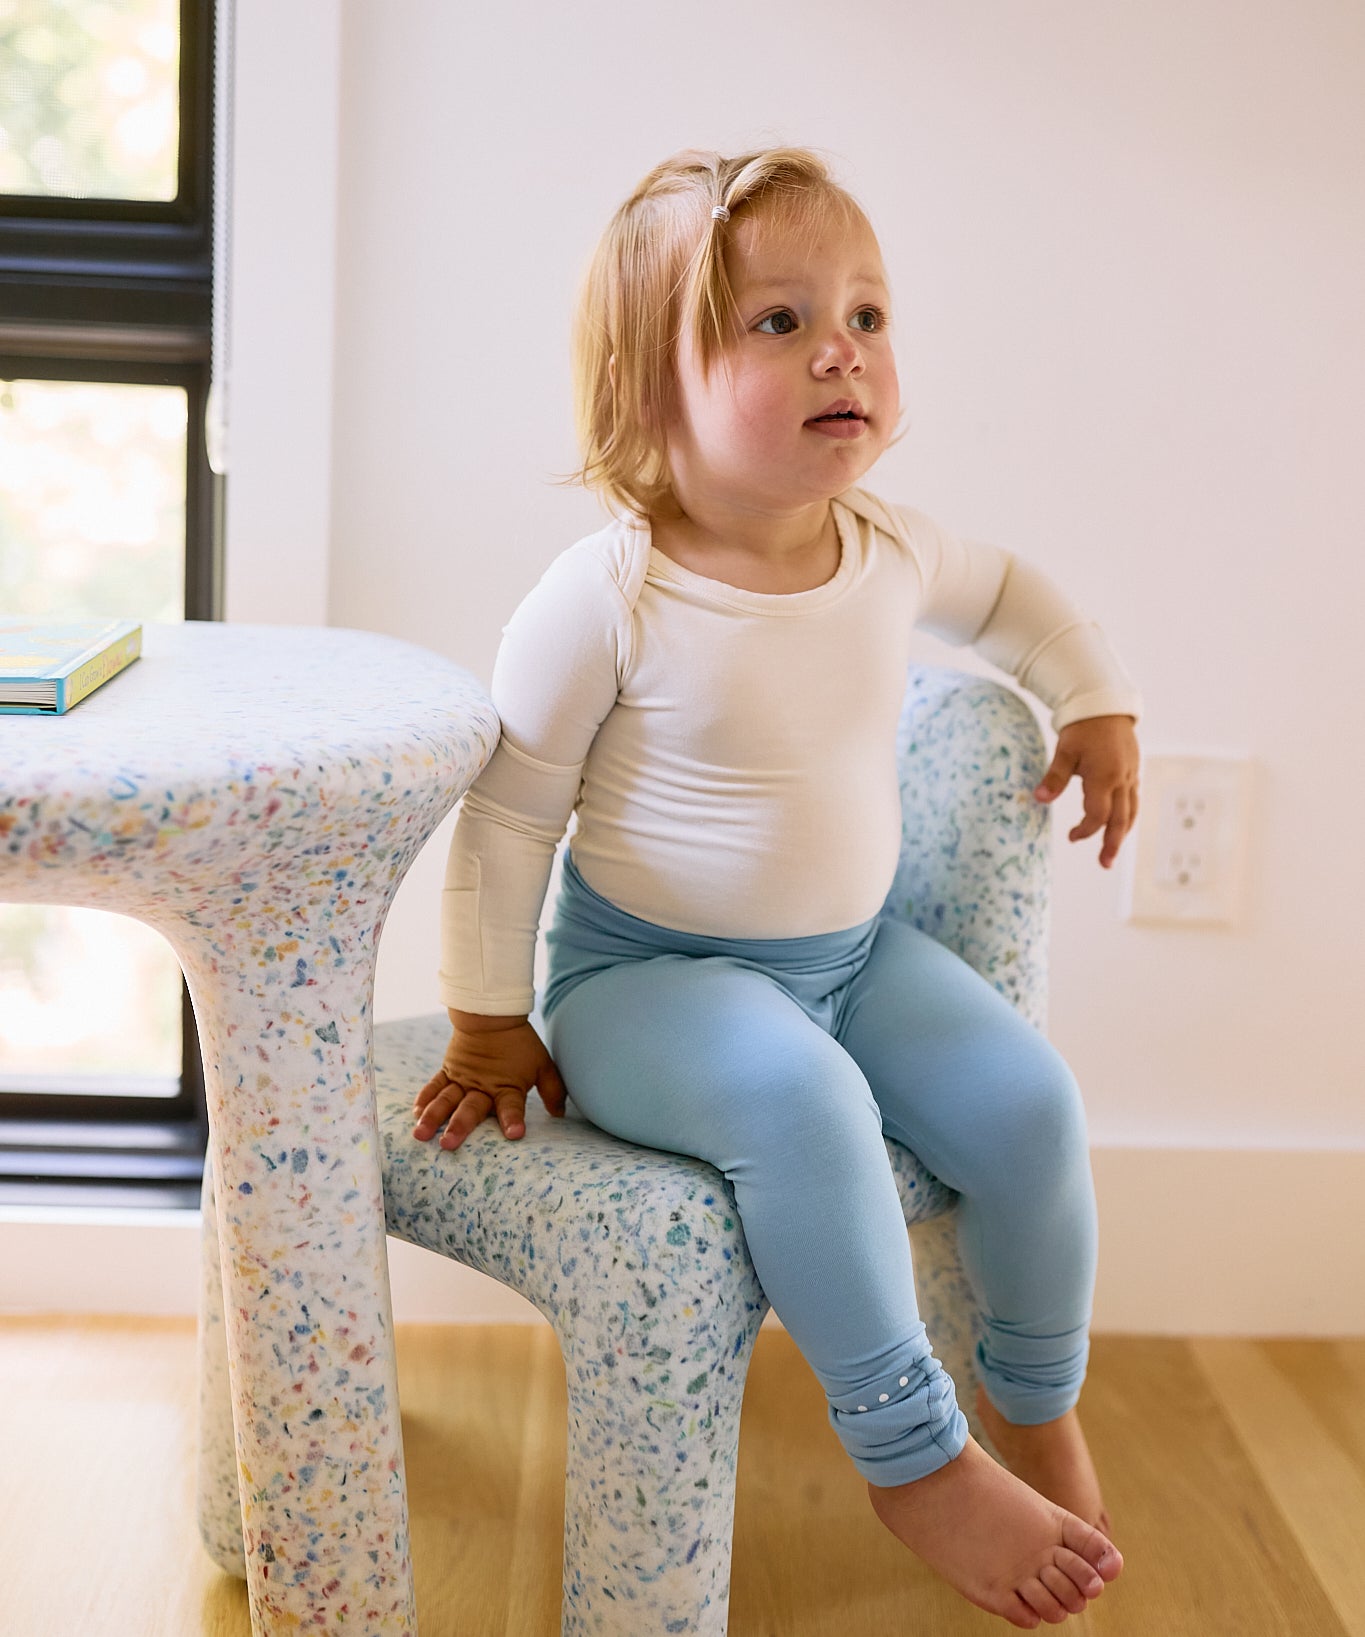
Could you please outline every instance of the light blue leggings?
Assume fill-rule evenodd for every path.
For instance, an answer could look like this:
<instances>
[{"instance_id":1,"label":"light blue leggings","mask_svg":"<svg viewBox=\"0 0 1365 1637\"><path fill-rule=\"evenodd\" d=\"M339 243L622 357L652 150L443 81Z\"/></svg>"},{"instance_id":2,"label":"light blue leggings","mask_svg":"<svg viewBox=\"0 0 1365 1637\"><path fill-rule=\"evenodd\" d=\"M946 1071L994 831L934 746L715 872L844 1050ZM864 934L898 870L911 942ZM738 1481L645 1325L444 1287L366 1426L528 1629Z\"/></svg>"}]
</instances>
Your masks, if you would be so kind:
<instances>
[{"instance_id":1,"label":"light blue leggings","mask_svg":"<svg viewBox=\"0 0 1365 1637\"><path fill-rule=\"evenodd\" d=\"M986 1323L977 1363L987 1395L1008 1420L1027 1425L1054 1419L1076 1403L1085 1372L1098 1233L1083 1105L1073 1076L1045 1039L969 966L929 937L896 920L875 920L849 931L784 940L722 940L664 929L627 914L590 889L566 856L543 1008L549 1047L574 1102L591 1122L631 1143L703 1158L730 1180L756 1273L771 1304L826 1391L831 1424L862 1476L885 1487L927 1476L962 1451L968 1427L918 1314L908 1236L882 1133L913 1150L929 1171L962 1196L958 1214L960 1254Z\"/></svg>"}]
</instances>

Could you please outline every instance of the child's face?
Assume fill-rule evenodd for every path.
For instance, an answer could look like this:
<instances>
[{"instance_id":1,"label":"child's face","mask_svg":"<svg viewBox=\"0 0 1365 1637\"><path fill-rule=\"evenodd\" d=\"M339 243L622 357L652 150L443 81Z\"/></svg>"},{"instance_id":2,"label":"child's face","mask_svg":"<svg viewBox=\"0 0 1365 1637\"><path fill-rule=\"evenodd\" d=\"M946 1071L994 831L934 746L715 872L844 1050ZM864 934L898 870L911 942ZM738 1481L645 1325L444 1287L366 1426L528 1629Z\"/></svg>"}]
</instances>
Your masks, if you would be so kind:
<instances>
[{"instance_id":1,"label":"child's face","mask_svg":"<svg viewBox=\"0 0 1365 1637\"><path fill-rule=\"evenodd\" d=\"M788 516L801 507L827 501L858 481L888 446L899 414L899 388L889 329L889 294L876 237L862 219L847 227L834 220L812 235L776 221L745 217L736 223L726 259L743 330L704 379L688 332L681 339L678 364L678 409L668 440L675 490L685 512L695 506ZM835 409L856 411L853 419L819 419Z\"/></svg>"}]
</instances>

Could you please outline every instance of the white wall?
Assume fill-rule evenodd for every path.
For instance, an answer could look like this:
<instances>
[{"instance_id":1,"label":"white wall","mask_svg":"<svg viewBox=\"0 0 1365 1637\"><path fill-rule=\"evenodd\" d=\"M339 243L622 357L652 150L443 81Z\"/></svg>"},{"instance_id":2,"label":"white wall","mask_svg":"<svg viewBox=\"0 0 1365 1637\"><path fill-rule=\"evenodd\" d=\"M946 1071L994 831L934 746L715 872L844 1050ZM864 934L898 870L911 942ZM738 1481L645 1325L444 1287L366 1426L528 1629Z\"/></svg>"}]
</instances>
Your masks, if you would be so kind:
<instances>
[{"instance_id":1,"label":"white wall","mask_svg":"<svg viewBox=\"0 0 1365 1637\"><path fill-rule=\"evenodd\" d=\"M1359 1036L1364 868L1354 832L1363 792L1354 625L1365 602L1365 493L1354 473L1365 438L1364 13L1346 0L1305 0L1290 13L1266 0L1158 0L1125 9L1069 0L946 6L915 0L827 8L805 0L696 0L686 9L615 4L448 6L433 0L239 0L237 232L228 612L236 620L337 623L387 631L451 655L487 680L502 622L554 553L601 521L595 501L550 481L574 461L567 374L569 312L577 276L608 213L649 165L680 146L792 141L825 147L879 226L898 300L898 348L912 431L873 476L886 494L1037 559L1103 620L1147 694L1147 751L1232 751L1256 759L1258 784L1249 904L1237 931L1158 930L1118 921L1118 882L1063 839L1079 800L1058 813L1051 1033L1079 1074L1090 1110L1103 1237L1096 1328L1159 1331L1358 1333L1365 1324L1365 1068ZM99 1225L0 1223L0 1256L34 1275L15 1304L192 1312L195 1274L189 1223L127 1229L96 1290L79 1282ZM435 1010L436 908L449 824L419 859L390 916L380 958L377 1016ZM397 1317L530 1315L487 1282L394 1247ZM923 657L973 665L924 639Z\"/></svg>"},{"instance_id":2,"label":"white wall","mask_svg":"<svg viewBox=\"0 0 1365 1637\"><path fill-rule=\"evenodd\" d=\"M1096 7L1079 0L949 7L916 0L831 8L811 1L701 0L685 10L605 4L466 7L353 0L344 13L330 620L386 630L447 653L487 678L502 622L553 554L601 521L593 499L550 484L574 459L567 372L569 312L577 277L609 212L651 163L678 147L788 140L826 148L880 229L898 303L898 350L912 430L873 476L885 493L1038 560L1102 620L1144 688L1146 750L1244 753L1257 764L1253 876L1244 922L1236 931L1138 928L1118 920L1119 882L1095 863L1099 841L1067 847L1080 795L1059 813L1051 1032L1082 1079L1097 1144L1365 1148L1359 1006L1365 873L1351 818L1362 806L1354 626L1365 600L1365 490L1348 474L1365 440L1365 225L1359 174L1365 127L1365 12L1336 0L1309 0L1289 15L1266 0L1159 0L1141 7ZM401 894L381 957L378 1016L437 1006L432 970L444 830Z\"/></svg>"}]
</instances>

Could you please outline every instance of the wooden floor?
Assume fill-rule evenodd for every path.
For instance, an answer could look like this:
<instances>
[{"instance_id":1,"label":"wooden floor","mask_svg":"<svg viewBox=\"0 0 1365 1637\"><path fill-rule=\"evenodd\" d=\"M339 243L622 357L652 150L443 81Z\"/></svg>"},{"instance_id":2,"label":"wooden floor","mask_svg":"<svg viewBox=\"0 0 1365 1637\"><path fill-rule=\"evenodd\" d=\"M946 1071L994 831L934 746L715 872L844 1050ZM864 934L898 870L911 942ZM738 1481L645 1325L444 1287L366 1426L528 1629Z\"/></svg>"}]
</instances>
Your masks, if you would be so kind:
<instances>
[{"instance_id":1,"label":"wooden floor","mask_svg":"<svg viewBox=\"0 0 1365 1637\"><path fill-rule=\"evenodd\" d=\"M1365 1637L1365 1342L1197 1341L1097 1337L1081 1407L1127 1566L1121 1581L1066 1630L1115 1637ZM198 1544L193 1515L195 1401L193 1324L189 1321L0 1319L0 1630L15 1637L250 1637L245 1587L213 1568ZM423 1637L557 1637L565 1405L563 1369L548 1326L399 1327L400 1378L418 1607ZM744 1405L729 1637L965 1637L1014 1629L964 1603L881 1528L827 1421L820 1388L784 1332L760 1333Z\"/></svg>"}]
</instances>

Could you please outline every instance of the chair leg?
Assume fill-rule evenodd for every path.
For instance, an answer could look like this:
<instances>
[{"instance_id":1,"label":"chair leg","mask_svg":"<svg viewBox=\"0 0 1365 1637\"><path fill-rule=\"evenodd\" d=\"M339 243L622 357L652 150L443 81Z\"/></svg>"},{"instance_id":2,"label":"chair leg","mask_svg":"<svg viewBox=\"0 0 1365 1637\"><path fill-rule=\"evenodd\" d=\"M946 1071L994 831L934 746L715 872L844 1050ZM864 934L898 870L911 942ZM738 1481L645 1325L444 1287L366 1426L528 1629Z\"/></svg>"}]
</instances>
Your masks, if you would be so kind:
<instances>
[{"instance_id":1,"label":"chair leg","mask_svg":"<svg viewBox=\"0 0 1365 1637\"><path fill-rule=\"evenodd\" d=\"M197 1503L199 1532L210 1557L227 1573L241 1579L247 1578L224 1320L222 1279L211 1158L206 1154L201 1201L201 1296L198 1329L199 1423Z\"/></svg>"},{"instance_id":2,"label":"chair leg","mask_svg":"<svg viewBox=\"0 0 1365 1637\"><path fill-rule=\"evenodd\" d=\"M953 1381L959 1406L967 1419L972 1436L992 1455L999 1458L976 1412L975 1395L979 1379L976 1366L976 1346L985 1337L975 1295L963 1269L957 1245L957 1212L955 1208L927 1220L910 1226L917 1303L934 1353Z\"/></svg>"},{"instance_id":3,"label":"chair leg","mask_svg":"<svg viewBox=\"0 0 1365 1637\"><path fill-rule=\"evenodd\" d=\"M619 1334L620 1313L604 1314L600 1327L577 1316L572 1333L559 1333L566 1364L568 1415L562 1637L641 1637L641 1633L724 1637L727 1627L740 1415L747 1367L767 1303L742 1313L721 1310L733 1323L728 1333L713 1330L700 1348L694 1325L662 1369L659 1328L605 1360L601 1337Z\"/></svg>"}]
</instances>

